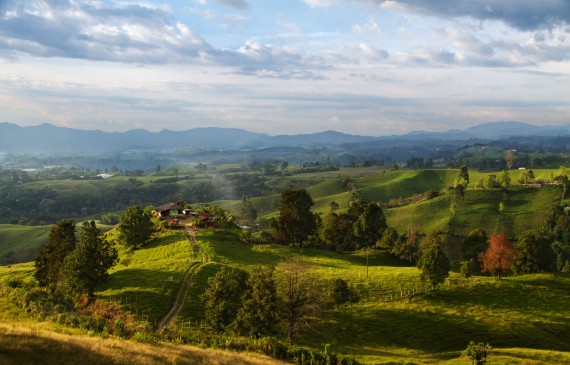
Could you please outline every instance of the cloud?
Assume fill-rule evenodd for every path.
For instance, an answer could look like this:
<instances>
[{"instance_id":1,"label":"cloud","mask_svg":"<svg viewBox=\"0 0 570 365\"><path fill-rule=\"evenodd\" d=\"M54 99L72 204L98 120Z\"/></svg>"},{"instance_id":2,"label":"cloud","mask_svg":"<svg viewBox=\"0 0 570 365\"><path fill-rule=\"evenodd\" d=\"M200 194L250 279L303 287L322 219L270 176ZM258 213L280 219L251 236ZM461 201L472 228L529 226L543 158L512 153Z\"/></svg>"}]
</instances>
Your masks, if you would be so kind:
<instances>
[{"instance_id":1,"label":"cloud","mask_svg":"<svg viewBox=\"0 0 570 365\"><path fill-rule=\"evenodd\" d=\"M229 6L239 10L247 10L251 7L250 6L246 1L242 0L218 0L219 3L223 5Z\"/></svg>"},{"instance_id":2,"label":"cloud","mask_svg":"<svg viewBox=\"0 0 570 365\"><path fill-rule=\"evenodd\" d=\"M495 0L374 0L302 0L311 7L324 7L350 5L357 5L373 7L396 7L416 12L425 13L441 17L469 17L479 20L496 20L501 21L516 29L523 30L551 29L561 25L570 25L570 2L566 0L519 0L515 1Z\"/></svg>"},{"instance_id":3,"label":"cloud","mask_svg":"<svg viewBox=\"0 0 570 365\"><path fill-rule=\"evenodd\" d=\"M162 63L188 61L199 61L201 54L208 52L211 48L198 34L179 22L174 22L174 16L167 7L159 7L136 4L112 4L92 2L53 1L39 1L21 4L16 1L5 3L2 11L3 17L0 23L0 49L43 57L54 57L77 58L135 63Z\"/></svg>"}]
</instances>

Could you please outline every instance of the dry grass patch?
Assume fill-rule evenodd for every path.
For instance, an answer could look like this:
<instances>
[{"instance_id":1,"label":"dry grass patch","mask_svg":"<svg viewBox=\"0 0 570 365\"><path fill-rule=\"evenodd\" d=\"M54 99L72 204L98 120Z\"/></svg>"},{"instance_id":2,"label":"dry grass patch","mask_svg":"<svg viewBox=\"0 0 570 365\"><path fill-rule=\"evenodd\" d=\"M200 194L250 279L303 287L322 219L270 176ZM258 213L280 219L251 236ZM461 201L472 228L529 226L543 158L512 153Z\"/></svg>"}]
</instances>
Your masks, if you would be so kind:
<instances>
[{"instance_id":1,"label":"dry grass patch","mask_svg":"<svg viewBox=\"0 0 570 365\"><path fill-rule=\"evenodd\" d=\"M254 354L235 353L227 351L204 349L192 346L161 343L153 345L112 338L104 338L81 335L71 335L52 332L34 327L12 326L0 324L0 364L79 364L83 365L96 364L139 364L143 365L162 364L232 364L242 365L251 364L284 364L284 363L265 356Z\"/></svg>"}]
</instances>

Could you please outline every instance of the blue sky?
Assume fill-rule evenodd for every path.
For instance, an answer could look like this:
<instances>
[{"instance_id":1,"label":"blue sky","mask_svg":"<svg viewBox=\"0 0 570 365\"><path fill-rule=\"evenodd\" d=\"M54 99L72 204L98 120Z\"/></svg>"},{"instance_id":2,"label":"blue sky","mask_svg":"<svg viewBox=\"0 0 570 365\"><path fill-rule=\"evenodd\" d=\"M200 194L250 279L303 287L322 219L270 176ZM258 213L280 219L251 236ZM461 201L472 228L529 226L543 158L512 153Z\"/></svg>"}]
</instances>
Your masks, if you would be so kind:
<instances>
[{"instance_id":1,"label":"blue sky","mask_svg":"<svg viewBox=\"0 0 570 365\"><path fill-rule=\"evenodd\" d=\"M331 129L352 134L375 135L401 134L414 130L449 130L493 121L516 120L542 125L570 124L570 1L566 0L281 0L277 1L231 0L143 1L86 0L0 0L0 120L27 126L46 122L74 128L119 131L140 128L156 131L164 129L181 130L207 126L240 128L274 135L317 132Z\"/></svg>"}]
</instances>

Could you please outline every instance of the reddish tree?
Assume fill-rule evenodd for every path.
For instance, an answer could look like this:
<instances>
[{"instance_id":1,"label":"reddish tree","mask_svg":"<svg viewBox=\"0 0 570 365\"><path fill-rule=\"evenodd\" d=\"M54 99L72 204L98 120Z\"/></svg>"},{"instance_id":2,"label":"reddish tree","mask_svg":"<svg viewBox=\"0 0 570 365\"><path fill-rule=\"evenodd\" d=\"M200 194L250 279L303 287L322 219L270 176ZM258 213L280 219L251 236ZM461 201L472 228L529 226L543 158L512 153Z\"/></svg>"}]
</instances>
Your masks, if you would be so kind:
<instances>
[{"instance_id":1,"label":"reddish tree","mask_svg":"<svg viewBox=\"0 0 570 365\"><path fill-rule=\"evenodd\" d=\"M503 233L492 235L488 241L489 247L485 252L479 254L479 259L482 264L482 272L488 272L500 278L501 274L507 273L510 269L514 259L515 253L515 249L513 245L510 241Z\"/></svg>"}]
</instances>

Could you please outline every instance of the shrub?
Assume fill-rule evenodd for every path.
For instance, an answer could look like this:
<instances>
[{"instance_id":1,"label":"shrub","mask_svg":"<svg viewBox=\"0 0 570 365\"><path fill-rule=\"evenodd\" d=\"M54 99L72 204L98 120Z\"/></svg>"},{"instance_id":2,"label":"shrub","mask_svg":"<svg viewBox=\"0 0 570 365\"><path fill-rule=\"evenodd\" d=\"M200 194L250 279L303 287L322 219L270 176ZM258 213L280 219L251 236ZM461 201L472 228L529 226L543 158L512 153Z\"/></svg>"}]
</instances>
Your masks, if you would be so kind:
<instances>
[{"instance_id":1,"label":"shrub","mask_svg":"<svg viewBox=\"0 0 570 365\"><path fill-rule=\"evenodd\" d=\"M482 365L486 364L487 358L490 354L492 348L489 344L481 342L477 343L471 341L466 349L463 353L463 355L469 357L471 364L476 365Z\"/></svg>"}]
</instances>

